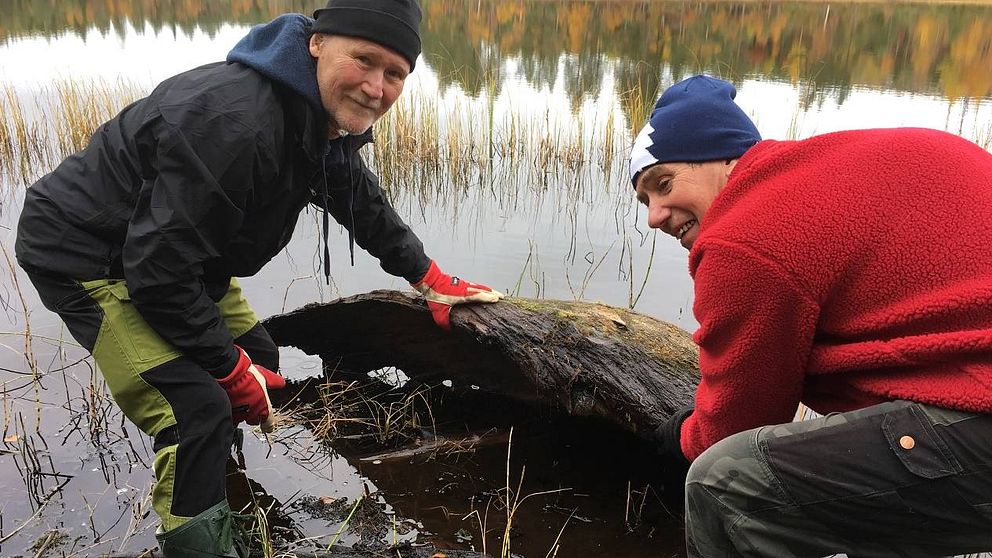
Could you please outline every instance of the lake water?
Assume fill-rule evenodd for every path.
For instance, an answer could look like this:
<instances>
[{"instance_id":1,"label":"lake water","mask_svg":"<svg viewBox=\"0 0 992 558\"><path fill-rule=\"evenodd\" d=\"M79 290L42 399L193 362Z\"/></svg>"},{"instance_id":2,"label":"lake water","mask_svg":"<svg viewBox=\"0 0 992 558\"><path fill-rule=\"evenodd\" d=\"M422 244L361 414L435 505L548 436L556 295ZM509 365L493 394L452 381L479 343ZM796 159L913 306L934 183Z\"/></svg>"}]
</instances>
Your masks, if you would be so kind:
<instances>
[{"instance_id":1,"label":"lake water","mask_svg":"<svg viewBox=\"0 0 992 558\"><path fill-rule=\"evenodd\" d=\"M851 128L919 126L951 131L988 148L992 142L992 8L983 5L947 4L776 2L516 2L424 0L424 53L392 118L437 128L437 172L422 172L429 163L422 157L369 156L382 173L394 204L444 270L519 296L595 300L657 316L692 332L692 289L683 248L646 228L644 210L634 203L624 167L632 133L641 126L660 90L685 76L704 71L730 79L739 87L738 101L767 138L786 139ZM50 170L33 167L19 174L8 167L1 176L0 243L7 258L0 274L0 298L4 307L0 359L5 444L0 449L0 554L34 554L30 547L54 529L67 535L56 549L81 555L112 551L134 554L153 546L154 515L149 513L151 447L107 401L92 396L103 388L84 352L72 344L58 319L42 307L26 278L10 264L22 184ZM39 0L6 0L0 10L0 91L24 104L28 117L43 124L55 81L130 83L141 90L187 68L221 59L250 26L289 11L311 12L318 5L288 0L50 2ZM548 554L563 523L558 556L580 556L595 546L616 556L680 555L680 536L675 519L654 530L631 524L624 466L594 488L583 486L584 467L562 472L533 440L520 442L529 475L544 477L531 492L565 484L593 495L537 502L536 526L514 541L513 551L529 557ZM336 227L331 238L333 284L325 287L319 274L317 224L313 217L302 219L291 246L255 276L241 282L260 316L378 288L408 289L404 280L384 275L374 259L360 251L350 266L346 234ZM249 476L282 503L307 495L356 498L373 479L333 454L317 466L300 459L301 441L268 446L248 435ZM404 494L385 479L398 473L379 476L387 503L448 541L460 527L477 534L466 546L481 547L472 505L456 498L444 499L430 487ZM506 448L456 472L425 468L423 475L473 475L500 469ZM289 378L305 378L319 369L315 359L287 349L283 364ZM312 517L295 517L297 529L309 537L335 533L335 525ZM396 119L376 130L384 144ZM40 379L34 381L26 352L37 364ZM406 487L424 483L402 471ZM432 512L442 501L452 514ZM617 463L617 454L592 457Z\"/></svg>"}]
</instances>

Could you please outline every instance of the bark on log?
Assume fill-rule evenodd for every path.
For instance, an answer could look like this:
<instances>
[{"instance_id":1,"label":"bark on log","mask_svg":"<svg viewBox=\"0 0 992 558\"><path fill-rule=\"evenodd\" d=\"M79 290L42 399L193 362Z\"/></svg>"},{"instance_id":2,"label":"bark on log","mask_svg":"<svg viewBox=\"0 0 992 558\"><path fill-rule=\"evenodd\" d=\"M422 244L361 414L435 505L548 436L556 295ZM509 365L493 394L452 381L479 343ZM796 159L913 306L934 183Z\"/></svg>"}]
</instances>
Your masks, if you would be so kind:
<instances>
[{"instance_id":1,"label":"bark on log","mask_svg":"<svg viewBox=\"0 0 992 558\"><path fill-rule=\"evenodd\" d=\"M362 373L394 365L412 378L428 382L448 379L506 395L518 401L548 407L576 416L598 417L642 436L689 401L699 380L697 350L689 334L673 325L632 311L596 303L510 298L499 303L458 306L451 313L452 332L445 332L435 326L422 298L398 291L375 291L321 304L313 304L262 322L278 345L293 346L322 358L326 371L341 370Z\"/></svg>"}]
</instances>

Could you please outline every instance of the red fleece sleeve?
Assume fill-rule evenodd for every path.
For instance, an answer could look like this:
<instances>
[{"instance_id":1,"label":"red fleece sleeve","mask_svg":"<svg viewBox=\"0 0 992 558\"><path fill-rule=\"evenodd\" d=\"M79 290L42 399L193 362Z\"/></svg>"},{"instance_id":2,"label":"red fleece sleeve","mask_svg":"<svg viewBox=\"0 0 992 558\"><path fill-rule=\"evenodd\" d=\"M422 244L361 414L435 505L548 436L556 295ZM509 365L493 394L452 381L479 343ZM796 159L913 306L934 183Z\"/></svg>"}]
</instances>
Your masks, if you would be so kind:
<instances>
[{"instance_id":1,"label":"red fleece sleeve","mask_svg":"<svg viewBox=\"0 0 992 558\"><path fill-rule=\"evenodd\" d=\"M700 349L701 380L696 395L695 410L682 426L681 446L688 459L694 459L710 446L728 436L754 427L791 421L801 396L806 365L820 309L786 272L756 252L747 248L723 243L706 243L695 274L695 296L694 311L700 326L694 337Z\"/></svg>"}]
</instances>

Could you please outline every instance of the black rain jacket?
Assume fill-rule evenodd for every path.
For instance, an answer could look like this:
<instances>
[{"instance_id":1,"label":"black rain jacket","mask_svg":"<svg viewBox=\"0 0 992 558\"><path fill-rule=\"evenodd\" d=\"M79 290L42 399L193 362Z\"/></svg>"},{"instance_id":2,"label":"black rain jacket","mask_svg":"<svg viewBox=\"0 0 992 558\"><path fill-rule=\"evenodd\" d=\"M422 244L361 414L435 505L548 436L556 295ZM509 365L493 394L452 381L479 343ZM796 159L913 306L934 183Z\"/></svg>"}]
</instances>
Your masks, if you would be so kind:
<instances>
[{"instance_id":1,"label":"black rain jacket","mask_svg":"<svg viewBox=\"0 0 992 558\"><path fill-rule=\"evenodd\" d=\"M289 14L253 29L230 54L228 62L202 66L163 81L149 96L129 106L95 132L87 148L69 158L27 190L14 246L19 264L30 272L85 280L106 278L126 280L132 303L157 333L209 371L229 371L238 356L215 303L226 293L232 276L252 276L288 243L301 211L311 203L318 204L349 230L349 237L378 259L384 271L416 283L431 264L418 238L394 211L357 150L372 139L370 133L327 141L328 118L317 92L315 65L305 46L311 19Z\"/></svg>"}]
</instances>

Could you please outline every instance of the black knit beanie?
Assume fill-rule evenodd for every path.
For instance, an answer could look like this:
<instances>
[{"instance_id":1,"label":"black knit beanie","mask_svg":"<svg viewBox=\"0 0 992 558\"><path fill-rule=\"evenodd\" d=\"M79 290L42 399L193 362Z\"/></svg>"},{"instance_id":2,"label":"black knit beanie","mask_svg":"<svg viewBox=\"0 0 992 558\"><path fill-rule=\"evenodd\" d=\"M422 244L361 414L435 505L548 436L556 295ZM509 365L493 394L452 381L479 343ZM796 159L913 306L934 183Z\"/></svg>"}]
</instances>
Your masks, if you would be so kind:
<instances>
[{"instance_id":1,"label":"black knit beanie","mask_svg":"<svg viewBox=\"0 0 992 558\"><path fill-rule=\"evenodd\" d=\"M394 50L408 61L412 72L421 50L419 28L422 17L422 12L417 0L329 0L326 8L316 10L313 15L315 21L311 31L325 34L350 36L366 39Z\"/></svg>"}]
</instances>

